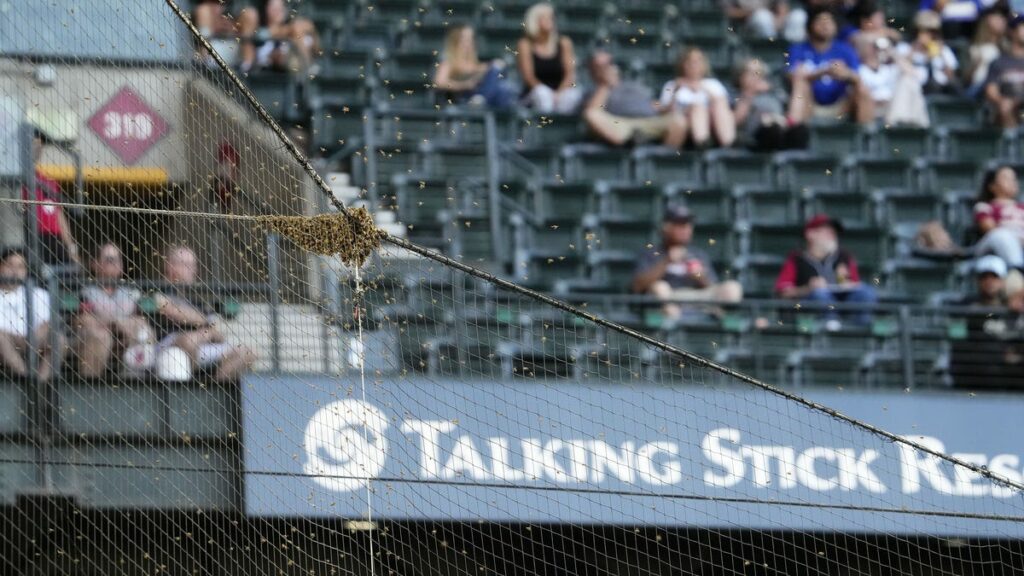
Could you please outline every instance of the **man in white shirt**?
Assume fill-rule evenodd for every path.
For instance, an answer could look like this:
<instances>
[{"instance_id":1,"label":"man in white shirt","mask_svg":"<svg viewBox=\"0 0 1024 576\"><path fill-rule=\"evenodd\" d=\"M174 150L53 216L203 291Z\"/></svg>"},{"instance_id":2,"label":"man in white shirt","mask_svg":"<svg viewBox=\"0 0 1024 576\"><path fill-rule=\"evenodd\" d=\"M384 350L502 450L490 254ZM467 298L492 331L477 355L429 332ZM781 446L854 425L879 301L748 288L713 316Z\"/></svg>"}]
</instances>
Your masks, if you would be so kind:
<instances>
[{"instance_id":1,"label":"man in white shirt","mask_svg":"<svg viewBox=\"0 0 1024 576\"><path fill-rule=\"evenodd\" d=\"M50 340L50 298L46 291L40 288L32 288L31 322L29 321L27 293L25 283L28 276L28 264L23 252L18 248L8 248L0 252L0 361L17 376L28 376L29 331L31 329L39 359L36 375L40 381L46 381L51 377L53 352ZM59 350L61 355L65 347L63 339L59 337Z\"/></svg>"}]
</instances>

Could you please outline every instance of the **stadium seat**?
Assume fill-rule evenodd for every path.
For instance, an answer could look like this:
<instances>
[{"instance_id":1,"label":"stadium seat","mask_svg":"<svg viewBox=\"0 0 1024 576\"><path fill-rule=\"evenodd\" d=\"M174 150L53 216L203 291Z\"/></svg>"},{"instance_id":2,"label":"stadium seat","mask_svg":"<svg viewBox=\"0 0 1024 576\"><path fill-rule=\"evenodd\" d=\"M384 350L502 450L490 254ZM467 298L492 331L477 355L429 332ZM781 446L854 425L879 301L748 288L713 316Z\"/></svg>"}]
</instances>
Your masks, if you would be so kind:
<instances>
[{"instance_id":1,"label":"stadium seat","mask_svg":"<svg viewBox=\"0 0 1024 576\"><path fill-rule=\"evenodd\" d=\"M968 161L950 160L935 160L919 159L918 163L919 167L918 186L920 191L929 193L939 196L947 192L954 192L970 190L976 190L978 183L978 168L976 164Z\"/></svg>"},{"instance_id":2,"label":"stadium seat","mask_svg":"<svg viewBox=\"0 0 1024 576\"><path fill-rule=\"evenodd\" d=\"M562 156L565 169L565 178L569 181L596 180L603 180L615 182L625 182L630 178L630 165L628 153L621 149L590 143L564 145L562 149Z\"/></svg>"},{"instance_id":3,"label":"stadium seat","mask_svg":"<svg viewBox=\"0 0 1024 576\"><path fill-rule=\"evenodd\" d=\"M775 154L772 160L778 186L789 190L793 193L798 193L809 187L842 189L841 170L841 160L834 156L817 154L812 152L795 151L793 152L783 152Z\"/></svg>"},{"instance_id":4,"label":"stadium seat","mask_svg":"<svg viewBox=\"0 0 1024 576\"><path fill-rule=\"evenodd\" d=\"M564 183L548 182L534 187L533 194L534 201L532 205L535 215L539 218L547 220L581 218L583 214L598 212L598 197L593 184L588 182L574 183Z\"/></svg>"},{"instance_id":5,"label":"stadium seat","mask_svg":"<svg viewBox=\"0 0 1024 576\"><path fill-rule=\"evenodd\" d=\"M321 106L312 112L311 133L313 147L325 156L329 156L346 145L363 141L366 116L362 108L343 106Z\"/></svg>"},{"instance_id":6,"label":"stadium seat","mask_svg":"<svg viewBox=\"0 0 1024 576\"><path fill-rule=\"evenodd\" d=\"M799 224L790 225L782 224L752 224L749 228L746 244L751 255L766 255L779 258L784 257L792 251L799 248L803 241L803 227Z\"/></svg>"},{"instance_id":7,"label":"stadium seat","mask_svg":"<svg viewBox=\"0 0 1024 576\"><path fill-rule=\"evenodd\" d=\"M516 131L516 144L522 147L534 147L559 148L564 144L572 143L581 139L582 121L578 115L551 115L539 116L528 110L524 110L519 112L515 119Z\"/></svg>"},{"instance_id":8,"label":"stadium seat","mask_svg":"<svg viewBox=\"0 0 1024 576\"><path fill-rule=\"evenodd\" d=\"M664 188L656 185L639 183L625 184L615 184L602 181L598 181L595 186L595 191L599 196L600 214L606 216L614 216L652 223L657 223L661 217L663 200L665 196Z\"/></svg>"},{"instance_id":9,"label":"stadium seat","mask_svg":"<svg viewBox=\"0 0 1024 576\"><path fill-rule=\"evenodd\" d=\"M246 76L245 80L248 87L260 103L276 121L292 121L300 117L303 111L303 106L300 98L298 82L294 75L280 72L251 72Z\"/></svg>"},{"instance_id":10,"label":"stadium seat","mask_svg":"<svg viewBox=\"0 0 1024 576\"><path fill-rule=\"evenodd\" d=\"M611 53L621 62L627 63L638 62L667 62L674 52L674 38L666 32L661 34L657 29L647 29L643 33L633 27L622 31L608 33L602 37L597 37L596 46Z\"/></svg>"},{"instance_id":11,"label":"stadium seat","mask_svg":"<svg viewBox=\"0 0 1024 576\"><path fill-rule=\"evenodd\" d=\"M704 181L702 175L699 155L658 146L639 146L632 152L632 160L635 166L637 180L644 184L671 184L700 186Z\"/></svg>"},{"instance_id":12,"label":"stadium seat","mask_svg":"<svg viewBox=\"0 0 1024 576\"><path fill-rule=\"evenodd\" d=\"M937 126L974 128L978 126L981 122L980 108L976 101L967 98L944 96L929 96L927 100L930 118L932 125Z\"/></svg>"},{"instance_id":13,"label":"stadium seat","mask_svg":"<svg viewBox=\"0 0 1024 576\"><path fill-rule=\"evenodd\" d=\"M608 18L613 27L625 30L638 31L642 30L649 34L656 34L661 28L670 26L674 16L674 11L667 10L667 5L662 5L655 3L648 4L640 3L633 3L626 5L616 5L617 12Z\"/></svg>"},{"instance_id":14,"label":"stadium seat","mask_svg":"<svg viewBox=\"0 0 1024 576\"><path fill-rule=\"evenodd\" d=\"M749 186L735 186L732 190L732 195L735 205L737 219L753 223L795 223L801 221L799 206L799 196L793 194L787 190L765 185L753 185Z\"/></svg>"},{"instance_id":15,"label":"stadium seat","mask_svg":"<svg viewBox=\"0 0 1024 576\"><path fill-rule=\"evenodd\" d=\"M898 188L911 189L913 180L912 163L910 159L894 157L889 154L885 154L880 157L870 157L850 158L846 163L848 189L867 193L876 188Z\"/></svg>"},{"instance_id":16,"label":"stadium seat","mask_svg":"<svg viewBox=\"0 0 1024 576\"><path fill-rule=\"evenodd\" d=\"M442 211L455 211L459 206L459 192L453 184L443 179L421 179L404 175L395 175L392 180L395 193L398 199L398 209L400 221L409 227L411 236L421 237L425 234L436 239L429 244L435 245L440 238L441 223L438 217Z\"/></svg>"},{"instance_id":17,"label":"stadium seat","mask_svg":"<svg viewBox=\"0 0 1024 576\"><path fill-rule=\"evenodd\" d=\"M418 53L423 54L432 54L436 51L439 55L443 49L445 38L451 25L446 21L434 21L425 17L424 21L414 23L405 27L399 35L399 53L406 54Z\"/></svg>"},{"instance_id":18,"label":"stadium seat","mask_svg":"<svg viewBox=\"0 0 1024 576\"><path fill-rule=\"evenodd\" d=\"M887 292L897 295L901 295L916 301L925 301L930 294L945 291L950 289L953 270L951 264L916 258L898 258L887 260L882 269L883 285Z\"/></svg>"},{"instance_id":19,"label":"stadium seat","mask_svg":"<svg viewBox=\"0 0 1024 576\"><path fill-rule=\"evenodd\" d=\"M868 148L867 135L856 125L844 122L829 122L813 122L809 123L810 135L809 149L813 151L842 157L866 152Z\"/></svg>"},{"instance_id":20,"label":"stadium seat","mask_svg":"<svg viewBox=\"0 0 1024 576\"><path fill-rule=\"evenodd\" d=\"M488 173L488 162L486 152L482 147L471 145L424 143L420 145L420 154L423 158L423 165L427 175L437 178L486 178Z\"/></svg>"},{"instance_id":21,"label":"stadium seat","mask_svg":"<svg viewBox=\"0 0 1024 576\"><path fill-rule=\"evenodd\" d=\"M358 6L355 15L356 21L366 21L399 22L403 20L407 21L415 18L417 14L417 8L422 4L420 0L374 0Z\"/></svg>"},{"instance_id":22,"label":"stadium seat","mask_svg":"<svg viewBox=\"0 0 1024 576\"><path fill-rule=\"evenodd\" d=\"M707 173L707 183L727 190L737 185L751 185L762 184L769 181L771 157L763 154L755 154L739 150L722 149L708 151L704 157Z\"/></svg>"},{"instance_id":23,"label":"stadium seat","mask_svg":"<svg viewBox=\"0 0 1024 576\"><path fill-rule=\"evenodd\" d=\"M943 156L952 160L982 163L997 159L1010 159L1016 138L1013 132L994 128L973 126L967 127L946 126L936 129L943 151Z\"/></svg>"},{"instance_id":24,"label":"stadium seat","mask_svg":"<svg viewBox=\"0 0 1024 576\"><path fill-rule=\"evenodd\" d=\"M903 158L912 160L921 156L938 156L938 146L933 139L932 132L926 128L898 126L885 126L875 134L876 143L873 152L881 157Z\"/></svg>"},{"instance_id":25,"label":"stadium seat","mask_svg":"<svg viewBox=\"0 0 1024 576\"><path fill-rule=\"evenodd\" d=\"M743 57L752 58L756 58L762 62L772 71L776 71L783 70L788 64L786 55L789 47L788 43L781 39L767 39L745 38L741 45Z\"/></svg>"},{"instance_id":26,"label":"stadium seat","mask_svg":"<svg viewBox=\"0 0 1024 576\"><path fill-rule=\"evenodd\" d=\"M716 187L695 187L684 185L670 185L665 186L665 195L669 203L687 206L695 216L696 222L723 222L732 221L735 216L733 199L727 190Z\"/></svg>"},{"instance_id":27,"label":"stadium seat","mask_svg":"<svg viewBox=\"0 0 1024 576\"><path fill-rule=\"evenodd\" d=\"M785 255L763 254L754 254L737 258L733 263L737 271L738 276L743 288L745 298L774 298L774 285L783 264Z\"/></svg>"},{"instance_id":28,"label":"stadium seat","mask_svg":"<svg viewBox=\"0 0 1024 576\"><path fill-rule=\"evenodd\" d=\"M874 221L879 224L896 225L902 223L919 223L941 217L941 199L929 193L925 193L903 188L880 188L871 191L871 201L873 205Z\"/></svg>"},{"instance_id":29,"label":"stadium seat","mask_svg":"<svg viewBox=\"0 0 1024 576\"><path fill-rule=\"evenodd\" d=\"M809 217L815 214L827 214L844 222L868 222L872 220L874 206L869 193L860 189L849 189L826 187L807 187L802 190L800 195L802 199L804 215Z\"/></svg>"},{"instance_id":30,"label":"stadium seat","mask_svg":"<svg viewBox=\"0 0 1024 576\"><path fill-rule=\"evenodd\" d=\"M609 293L625 293L629 292L633 276L636 269L636 254L627 255L619 252L609 252L597 251L588 254L588 265L591 269L591 279Z\"/></svg>"},{"instance_id":31,"label":"stadium seat","mask_svg":"<svg viewBox=\"0 0 1024 576\"><path fill-rule=\"evenodd\" d=\"M422 9L421 21L425 24L437 25L442 24L446 26L463 22L476 22L483 7L479 0L443 0L430 3ZM433 48L438 49L439 44Z\"/></svg>"},{"instance_id":32,"label":"stadium seat","mask_svg":"<svg viewBox=\"0 0 1024 576\"><path fill-rule=\"evenodd\" d=\"M586 246L594 250L632 258L635 264L636 255L647 246L652 245L656 246L659 241L659 226L653 224L649 221L639 221L621 217L608 216L595 218L585 219L588 229L586 241Z\"/></svg>"},{"instance_id":33,"label":"stadium seat","mask_svg":"<svg viewBox=\"0 0 1024 576\"><path fill-rule=\"evenodd\" d=\"M390 52L395 46L395 33L392 23L387 21L367 21L357 22L349 21L344 34L340 37L341 45L335 48L359 51L366 51L371 52L379 50Z\"/></svg>"}]
</instances>

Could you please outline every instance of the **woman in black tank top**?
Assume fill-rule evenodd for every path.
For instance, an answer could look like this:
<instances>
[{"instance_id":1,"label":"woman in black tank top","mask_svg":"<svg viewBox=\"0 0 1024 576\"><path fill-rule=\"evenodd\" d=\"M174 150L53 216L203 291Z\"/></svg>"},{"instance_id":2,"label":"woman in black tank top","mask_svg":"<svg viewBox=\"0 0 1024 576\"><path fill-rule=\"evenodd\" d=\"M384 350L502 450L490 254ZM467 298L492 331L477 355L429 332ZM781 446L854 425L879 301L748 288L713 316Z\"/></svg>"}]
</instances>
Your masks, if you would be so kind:
<instances>
[{"instance_id":1,"label":"woman in black tank top","mask_svg":"<svg viewBox=\"0 0 1024 576\"><path fill-rule=\"evenodd\" d=\"M552 5L540 2L529 9L524 19L526 34L517 44L517 65L523 84L522 100L524 104L543 114L557 113L570 114L577 112L581 99L581 93L575 84L575 55L573 45L569 37L558 35Z\"/></svg>"}]
</instances>

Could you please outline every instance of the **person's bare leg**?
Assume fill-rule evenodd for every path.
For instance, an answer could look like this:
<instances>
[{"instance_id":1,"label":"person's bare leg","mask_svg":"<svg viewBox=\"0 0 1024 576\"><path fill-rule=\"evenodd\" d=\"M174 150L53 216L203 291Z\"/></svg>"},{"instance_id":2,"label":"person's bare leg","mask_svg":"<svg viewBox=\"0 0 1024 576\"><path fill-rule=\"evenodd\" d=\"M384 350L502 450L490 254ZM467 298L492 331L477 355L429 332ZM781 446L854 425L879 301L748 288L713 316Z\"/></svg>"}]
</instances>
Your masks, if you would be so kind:
<instances>
[{"instance_id":1,"label":"person's bare leg","mask_svg":"<svg viewBox=\"0 0 1024 576\"><path fill-rule=\"evenodd\" d=\"M875 105L874 100L866 87L862 85L857 85L853 92L852 104L854 115L858 124L865 125L873 123L875 119Z\"/></svg>"},{"instance_id":2,"label":"person's bare leg","mask_svg":"<svg viewBox=\"0 0 1024 576\"><path fill-rule=\"evenodd\" d=\"M10 369L15 374L19 376L25 376L28 372L28 367L24 357L18 341L23 339L13 334L0 332L0 361Z\"/></svg>"},{"instance_id":3,"label":"person's bare leg","mask_svg":"<svg viewBox=\"0 0 1024 576\"><path fill-rule=\"evenodd\" d=\"M612 125L615 121L614 117L599 110L590 108L584 111L583 117L589 129L596 135L606 142L613 145L618 146L625 144L626 140L623 136L623 131L617 129Z\"/></svg>"},{"instance_id":4,"label":"person's bare leg","mask_svg":"<svg viewBox=\"0 0 1024 576\"><path fill-rule=\"evenodd\" d=\"M708 142L711 134L710 129L711 120L709 110L707 105L701 104L695 104L690 106L686 112L691 140L695 146L701 146Z\"/></svg>"},{"instance_id":5,"label":"person's bare leg","mask_svg":"<svg viewBox=\"0 0 1024 576\"><path fill-rule=\"evenodd\" d=\"M685 117L680 113L676 112L672 112L667 115L666 119L668 124L662 140L663 145L675 149L681 148L685 142L687 131L687 125Z\"/></svg>"},{"instance_id":6,"label":"person's bare leg","mask_svg":"<svg viewBox=\"0 0 1024 576\"><path fill-rule=\"evenodd\" d=\"M220 382L227 382L236 380L243 373L249 370L256 359L255 355L251 350L246 347L233 347L221 360L215 374L215 379Z\"/></svg>"},{"instance_id":7,"label":"person's bare leg","mask_svg":"<svg viewBox=\"0 0 1024 576\"><path fill-rule=\"evenodd\" d=\"M34 336L39 355L39 362L37 374L38 380L42 382L48 381L52 375L53 361L53 356L58 355L63 356L63 350L65 346L63 339L58 336L59 341L55 351L51 346L49 324L47 323L38 327L35 331Z\"/></svg>"},{"instance_id":8,"label":"person's bare leg","mask_svg":"<svg viewBox=\"0 0 1024 576\"><path fill-rule=\"evenodd\" d=\"M104 322L92 314L85 313L79 316L76 338L76 348L79 370L82 376L89 378L95 378L101 376L105 370L111 357L114 339L113 335Z\"/></svg>"},{"instance_id":9,"label":"person's bare leg","mask_svg":"<svg viewBox=\"0 0 1024 576\"><path fill-rule=\"evenodd\" d=\"M811 84L806 78L800 75L794 75L791 90L791 96L788 108L788 116L793 124L799 124L807 121L812 114L814 102Z\"/></svg>"},{"instance_id":10,"label":"person's bare leg","mask_svg":"<svg viewBox=\"0 0 1024 576\"><path fill-rule=\"evenodd\" d=\"M711 97L710 106L711 126L719 146L728 147L734 143L736 138L736 125L735 118L726 97Z\"/></svg>"}]
</instances>

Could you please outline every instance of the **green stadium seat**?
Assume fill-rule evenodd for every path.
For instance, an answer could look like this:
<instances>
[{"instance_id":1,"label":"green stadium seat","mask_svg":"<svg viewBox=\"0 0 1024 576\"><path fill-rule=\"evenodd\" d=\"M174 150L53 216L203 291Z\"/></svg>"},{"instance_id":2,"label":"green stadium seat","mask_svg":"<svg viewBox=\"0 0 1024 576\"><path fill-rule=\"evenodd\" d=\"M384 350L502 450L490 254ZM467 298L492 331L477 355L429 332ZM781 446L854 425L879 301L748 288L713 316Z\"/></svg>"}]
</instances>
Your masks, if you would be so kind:
<instances>
[{"instance_id":1,"label":"green stadium seat","mask_svg":"<svg viewBox=\"0 0 1024 576\"><path fill-rule=\"evenodd\" d=\"M570 181L595 180L603 180L617 182L629 181L630 175L630 165L628 152L620 149L597 144L582 143L566 145L562 147L562 156L565 169L565 178Z\"/></svg>"},{"instance_id":2,"label":"green stadium seat","mask_svg":"<svg viewBox=\"0 0 1024 576\"><path fill-rule=\"evenodd\" d=\"M490 218L485 214L463 214L452 215L446 223L448 232L444 236L451 241L448 253L461 260L485 269L499 268L505 258L500 256L495 262L495 247L501 247L504 253L504 243L501 237L495 237L490 228Z\"/></svg>"},{"instance_id":3,"label":"green stadium seat","mask_svg":"<svg viewBox=\"0 0 1024 576\"><path fill-rule=\"evenodd\" d=\"M799 193L807 188L842 188L841 171L841 161L838 157L799 151L778 153L773 157L773 162L777 186L789 190L793 193Z\"/></svg>"},{"instance_id":4,"label":"green stadium seat","mask_svg":"<svg viewBox=\"0 0 1024 576\"><path fill-rule=\"evenodd\" d=\"M734 262L739 278L744 290L744 298L774 298L774 285L784 261L784 255L764 254L756 254L738 258Z\"/></svg>"},{"instance_id":5,"label":"green stadium seat","mask_svg":"<svg viewBox=\"0 0 1024 576\"><path fill-rule=\"evenodd\" d=\"M420 145L436 142L440 143L448 140L445 128L445 120L442 115L425 114L404 114L401 110L389 113L376 115L375 132L377 144L392 144L406 147L411 150L416 150Z\"/></svg>"},{"instance_id":6,"label":"green stadium seat","mask_svg":"<svg viewBox=\"0 0 1024 576\"><path fill-rule=\"evenodd\" d=\"M29 410L27 391L21 383L6 379L0 382L0 435L12 435L29 433L28 408Z\"/></svg>"},{"instance_id":7,"label":"green stadium seat","mask_svg":"<svg viewBox=\"0 0 1024 576\"><path fill-rule=\"evenodd\" d=\"M666 185L665 190L665 195L669 203L687 206L695 216L697 222L705 221L712 222L719 222L732 221L736 215L732 196L727 190L716 187L694 187L683 185Z\"/></svg>"},{"instance_id":8,"label":"green stadium seat","mask_svg":"<svg viewBox=\"0 0 1024 576\"><path fill-rule=\"evenodd\" d=\"M900 188L911 189L913 181L912 161L905 158L895 158L890 155L884 155L883 157L873 158L862 157L849 159L846 165L848 176L848 189L867 193L876 188Z\"/></svg>"},{"instance_id":9,"label":"green stadium seat","mask_svg":"<svg viewBox=\"0 0 1024 576\"><path fill-rule=\"evenodd\" d=\"M543 291L552 291L559 282L582 278L585 274L585 262L579 253L557 253L549 252L544 254L529 252L526 258L526 276L520 279L524 285Z\"/></svg>"},{"instance_id":10,"label":"green stadium seat","mask_svg":"<svg viewBox=\"0 0 1024 576\"><path fill-rule=\"evenodd\" d=\"M707 172L707 184L730 190L735 185L751 185L762 184L769 181L771 157L767 155L757 154L736 150L721 149L707 152L704 157L704 162Z\"/></svg>"},{"instance_id":11,"label":"green stadium seat","mask_svg":"<svg viewBox=\"0 0 1024 576\"><path fill-rule=\"evenodd\" d=\"M774 71L783 70L787 65L787 54L789 47L788 43L784 40L780 39L767 39L745 38L742 44L742 54L747 58L756 58L765 64L769 69Z\"/></svg>"},{"instance_id":12,"label":"green stadium seat","mask_svg":"<svg viewBox=\"0 0 1024 576\"><path fill-rule=\"evenodd\" d=\"M813 122L809 123L810 135L809 149L819 153L842 157L859 154L866 152L868 147L867 136L859 127L853 124L842 122Z\"/></svg>"},{"instance_id":13,"label":"green stadium seat","mask_svg":"<svg viewBox=\"0 0 1024 576\"><path fill-rule=\"evenodd\" d=\"M684 11L679 26L680 33L685 38L693 37L716 38L720 40L727 36L728 24L720 8L700 10L696 9Z\"/></svg>"},{"instance_id":14,"label":"green stadium seat","mask_svg":"<svg viewBox=\"0 0 1024 576\"><path fill-rule=\"evenodd\" d=\"M959 127L973 128L979 126L981 118L980 109L976 101L967 98L944 96L930 96L927 100L932 126Z\"/></svg>"},{"instance_id":15,"label":"green stadium seat","mask_svg":"<svg viewBox=\"0 0 1024 576\"><path fill-rule=\"evenodd\" d=\"M312 133L312 145L320 154L328 156L349 144L354 144L363 141L366 118L364 111L361 107L335 106L324 106L314 110L311 123Z\"/></svg>"},{"instance_id":16,"label":"green stadium seat","mask_svg":"<svg viewBox=\"0 0 1024 576\"><path fill-rule=\"evenodd\" d=\"M945 157L953 160L983 163L996 159L1009 159L1014 145L1015 136L1013 132L994 128L973 126L975 127L944 127L938 130Z\"/></svg>"},{"instance_id":17,"label":"green stadium seat","mask_svg":"<svg viewBox=\"0 0 1024 576\"><path fill-rule=\"evenodd\" d=\"M882 157L902 158L911 160L921 156L936 156L938 147L933 139L932 132L926 128L898 126L886 126L879 130L876 135L875 153Z\"/></svg>"},{"instance_id":18,"label":"green stadium seat","mask_svg":"<svg viewBox=\"0 0 1024 576\"><path fill-rule=\"evenodd\" d=\"M659 226L647 220L634 220L622 217L601 217L587 222L589 228L586 240L586 246L590 249L608 254L610 253L631 258L635 262L636 256L649 245L657 246L659 239Z\"/></svg>"},{"instance_id":19,"label":"green stadium seat","mask_svg":"<svg viewBox=\"0 0 1024 576\"><path fill-rule=\"evenodd\" d=\"M930 294L947 291L951 288L953 273L953 268L951 264L916 258L897 258L886 261L882 270L883 284L888 292L895 294L903 295L918 301L924 301Z\"/></svg>"},{"instance_id":20,"label":"green stadium seat","mask_svg":"<svg viewBox=\"0 0 1024 576\"><path fill-rule=\"evenodd\" d=\"M850 223L846 225L840 237L840 245L853 254L857 262L862 282L873 282L882 268L884 262L889 255L888 237L885 230L868 225Z\"/></svg>"},{"instance_id":21,"label":"green stadium seat","mask_svg":"<svg viewBox=\"0 0 1024 576\"><path fill-rule=\"evenodd\" d=\"M732 195L735 205L736 217L745 221L755 223L795 223L799 221L799 197L784 189L760 185L736 186L732 188Z\"/></svg>"},{"instance_id":22,"label":"green stadium seat","mask_svg":"<svg viewBox=\"0 0 1024 576\"><path fill-rule=\"evenodd\" d=\"M479 56L482 61L497 59L513 58L518 41L523 35L522 21L514 23L503 23L489 24L485 34L477 34L476 39Z\"/></svg>"},{"instance_id":23,"label":"green stadium seat","mask_svg":"<svg viewBox=\"0 0 1024 576\"><path fill-rule=\"evenodd\" d=\"M392 180L395 192L398 198L398 209L400 221L407 225L414 234L420 231L434 234L442 229L439 217L442 211L456 211L460 205L459 190L446 179L420 179L403 175L396 175Z\"/></svg>"},{"instance_id":24,"label":"green stadium seat","mask_svg":"<svg viewBox=\"0 0 1024 576\"><path fill-rule=\"evenodd\" d=\"M665 184L693 185L698 186L704 182L701 171L700 156L696 153L680 151L659 146L639 146L632 152L632 158L635 168L637 181L645 185L649 183L654 185Z\"/></svg>"},{"instance_id":25,"label":"green stadium seat","mask_svg":"<svg viewBox=\"0 0 1024 576\"><path fill-rule=\"evenodd\" d=\"M538 147L559 148L564 144L576 142L581 139L583 123L578 115L551 115L539 116L528 110L522 110L516 118L516 144L525 147Z\"/></svg>"},{"instance_id":26,"label":"green stadium seat","mask_svg":"<svg viewBox=\"0 0 1024 576\"><path fill-rule=\"evenodd\" d=\"M630 287L636 267L636 256L619 253L598 251L588 254L588 265L592 270L591 279L595 281L607 291L613 293L626 293L630 291Z\"/></svg>"},{"instance_id":27,"label":"green stadium seat","mask_svg":"<svg viewBox=\"0 0 1024 576\"><path fill-rule=\"evenodd\" d=\"M303 105L300 99L298 82L294 75L281 72L250 72L245 78L246 84L255 97L271 116L277 121L290 121L301 117Z\"/></svg>"},{"instance_id":28,"label":"green stadium seat","mask_svg":"<svg viewBox=\"0 0 1024 576\"><path fill-rule=\"evenodd\" d=\"M480 178L487 178L488 168L486 151L481 146L453 144L439 144L425 143L420 145L420 153L424 159L423 164L427 174L435 178L464 179L473 177Z\"/></svg>"},{"instance_id":29,"label":"green stadium seat","mask_svg":"<svg viewBox=\"0 0 1024 576\"><path fill-rule=\"evenodd\" d=\"M464 22L475 22L480 14L482 6L480 0L434 0L425 7L421 13L421 21L425 24L442 24L449 25Z\"/></svg>"},{"instance_id":30,"label":"green stadium seat","mask_svg":"<svg viewBox=\"0 0 1024 576\"><path fill-rule=\"evenodd\" d=\"M752 224L748 230L747 246L751 255L765 255L779 258L783 258L792 251L800 247L803 241L803 228L801 224L786 225L782 224Z\"/></svg>"},{"instance_id":31,"label":"green stadium seat","mask_svg":"<svg viewBox=\"0 0 1024 576\"><path fill-rule=\"evenodd\" d=\"M424 3L419 0L373 0L357 7L355 15L356 21L366 21L399 22L403 20L414 20L418 14L418 8Z\"/></svg>"},{"instance_id":32,"label":"green stadium seat","mask_svg":"<svg viewBox=\"0 0 1024 576\"><path fill-rule=\"evenodd\" d=\"M584 214L598 212L598 197L594 185L590 183L557 183L549 182L535 187L533 194L533 208L538 217L544 219L564 219L579 218Z\"/></svg>"},{"instance_id":33,"label":"green stadium seat","mask_svg":"<svg viewBox=\"0 0 1024 576\"><path fill-rule=\"evenodd\" d=\"M27 442L19 442L6 439L0 442L0 477L4 478L0 486L0 504L12 507L16 504L19 495L40 491L43 487L40 481L43 476L42 458L36 447Z\"/></svg>"},{"instance_id":34,"label":"green stadium seat","mask_svg":"<svg viewBox=\"0 0 1024 576\"><path fill-rule=\"evenodd\" d=\"M849 386L863 380L862 367L862 355L826 349L816 349L814 350L793 350L786 361L787 384L791 386L839 387Z\"/></svg>"},{"instance_id":35,"label":"green stadium seat","mask_svg":"<svg viewBox=\"0 0 1024 576\"><path fill-rule=\"evenodd\" d=\"M405 27L399 36L399 53L406 54L420 53L427 54L441 53L444 46L445 38L452 24L445 21L427 22L420 21Z\"/></svg>"},{"instance_id":36,"label":"green stadium seat","mask_svg":"<svg viewBox=\"0 0 1024 576\"><path fill-rule=\"evenodd\" d=\"M735 230L732 222L717 223L713 222L700 221L695 223L694 230L694 235L691 246L705 251L716 266L721 277L725 271L721 264L731 262L740 252L740 239L738 234Z\"/></svg>"},{"instance_id":37,"label":"green stadium seat","mask_svg":"<svg viewBox=\"0 0 1024 576\"><path fill-rule=\"evenodd\" d=\"M392 23L388 21L364 21L362 22L350 22L342 38L342 45L338 47L350 50L373 52L381 50L388 53L395 47L395 33Z\"/></svg>"},{"instance_id":38,"label":"green stadium seat","mask_svg":"<svg viewBox=\"0 0 1024 576\"><path fill-rule=\"evenodd\" d=\"M618 29L633 31L643 30L648 34L656 34L661 28L670 26L673 19L673 12L666 9L668 5L635 3L631 3L627 5L616 6L617 12L608 19L611 26Z\"/></svg>"},{"instance_id":39,"label":"green stadium seat","mask_svg":"<svg viewBox=\"0 0 1024 576\"><path fill-rule=\"evenodd\" d=\"M634 183L628 184L616 184L600 181L596 184L595 189L600 199L600 213L605 216L615 216L653 223L657 223L660 219L662 214L662 206L665 193L662 187L651 184Z\"/></svg>"},{"instance_id":40,"label":"green stadium seat","mask_svg":"<svg viewBox=\"0 0 1024 576\"><path fill-rule=\"evenodd\" d=\"M634 27L623 31L610 33L602 37L596 38L597 46L613 54L621 62L663 62L673 58L677 48L673 37L667 32L661 33L656 29L645 29L644 34Z\"/></svg>"},{"instance_id":41,"label":"green stadium seat","mask_svg":"<svg viewBox=\"0 0 1024 576\"><path fill-rule=\"evenodd\" d=\"M929 193L923 193L902 188L882 188L873 190L871 194L871 200L874 206L875 221L880 224L896 225L902 223L921 223L941 216L941 200Z\"/></svg>"},{"instance_id":42,"label":"green stadium seat","mask_svg":"<svg viewBox=\"0 0 1024 576\"><path fill-rule=\"evenodd\" d=\"M953 192L971 190L976 190L979 183L978 176L978 168L975 163L955 160L932 160L920 159L919 164L918 190L940 196L947 192Z\"/></svg>"},{"instance_id":43,"label":"green stadium seat","mask_svg":"<svg viewBox=\"0 0 1024 576\"><path fill-rule=\"evenodd\" d=\"M481 21L485 29L494 24L513 25L517 25L521 26L524 20L525 14L533 3L528 0L488 0L483 3L480 10Z\"/></svg>"},{"instance_id":44,"label":"green stadium seat","mask_svg":"<svg viewBox=\"0 0 1024 576\"><path fill-rule=\"evenodd\" d=\"M801 196L805 215L826 214L846 222L868 222L872 220L874 207L869 193L859 190L847 190L828 187L822 188L810 187L802 190Z\"/></svg>"}]
</instances>

